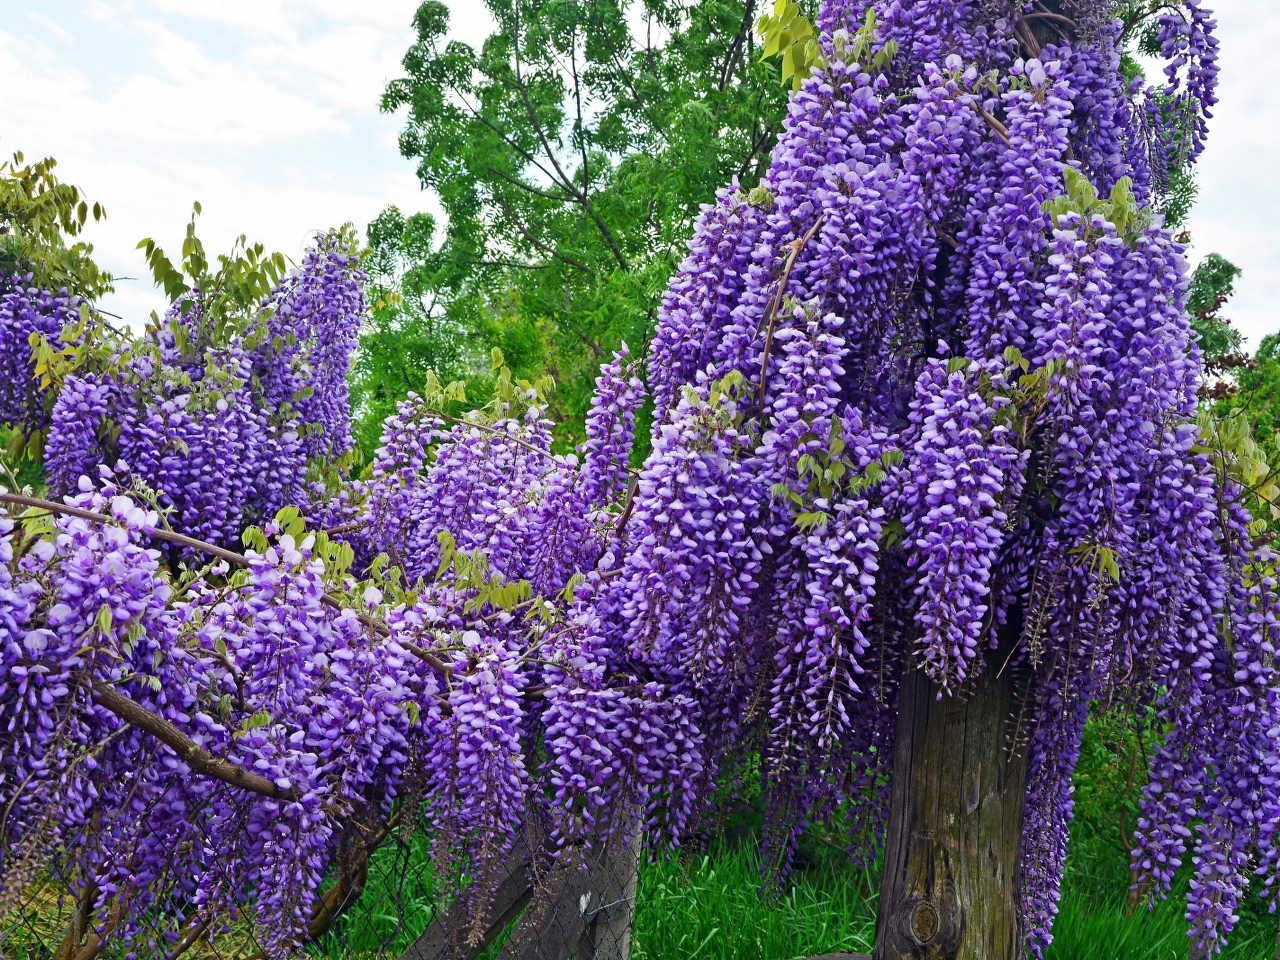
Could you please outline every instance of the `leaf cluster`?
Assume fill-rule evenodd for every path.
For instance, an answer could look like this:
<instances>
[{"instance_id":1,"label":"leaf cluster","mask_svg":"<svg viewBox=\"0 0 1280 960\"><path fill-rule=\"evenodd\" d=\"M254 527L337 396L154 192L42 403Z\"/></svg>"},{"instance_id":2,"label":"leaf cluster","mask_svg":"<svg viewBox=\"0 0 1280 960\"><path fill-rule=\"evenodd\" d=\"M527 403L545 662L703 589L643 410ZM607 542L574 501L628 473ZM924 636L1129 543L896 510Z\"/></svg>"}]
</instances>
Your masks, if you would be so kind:
<instances>
[{"instance_id":1,"label":"leaf cluster","mask_svg":"<svg viewBox=\"0 0 1280 960\"><path fill-rule=\"evenodd\" d=\"M477 338L469 334L466 312L450 297L451 270L445 250L436 248L436 219L426 212L406 216L393 204L368 224L366 235L369 251L365 263L368 275L367 296L370 305L350 379L354 433L366 459L371 459L380 441L382 423L409 392L422 396L431 391L430 382L459 380L478 370L470 355L482 348ZM473 383L473 394L480 393L484 385Z\"/></svg>"},{"instance_id":2,"label":"leaf cluster","mask_svg":"<svg viewBox=\"0 0 1280 960\"><path fill-rule=\"evenodd\" d=\"M1107 200L1099 198L1097 191L1086 175L1069 166L1062 171L1067 192L1042 204L1043 210L1050 215L1055 226L1061 227L1062 218L1071 213L1078 214L1086 238L1090 239L1100 235L1092 223L1094 217L1099 216L1114 226L1116 233L1128 243L1133 243L1150 225L1150 215L1140 207L1132 191L1132 178L1122 176L1113 187Z\"/></svg>"},{"instance_id":3,"label":"leaf cluster","mask_svg":"<svg viewBox=\"0 0 1280 960\"><path fill-rule=\"evenodd\" d=\"M826 58L812 25L795 0L776 0L773 14L761 15L755 27L763 42L762 60L781 55L781 77L784 86L790 79L793 91L799 91L804 80L826 64ZM845 30L837 30L832 40L834 56L846 63L856 63L876 72L886 69L896 55L898 48L897 40L891 40L876 48L878 24L874 10L868 9L863 24L850 40Z\"/></svg>"},{"instance_id":4,"label":"leaf cluster","mask_svg":"<svg viewBox=\"0 0 1280 960\"><path fill-rule=\"evenodd\" d=\"M169 324L177 347L184 356L198 357L209 345L226 342L233 334L245 332L251 321L261 319L266 300L286 273L287 261L282 253L267 253L261 243L249 244L244 234L236 238L230 253L216 255L216 265L210 262L203 243L196 234L196 219L203 209L196 201L182 245L180 263L175 265L154 239L144 238L136 246L143 251L155 282L170 301L177 304L179 318L195 320L195 337L188 331L188 324L173 321ZM153 311L152 322L158 327L163 321Z\"/></svg>"},{"instance_id":5,"label":"leaf cluster","mask_svg":"<svg viewBox=\"0 0 1280 960\"><path fill-rule=\"evenodd\" d=\"M79 239L91 216L96 223L106 217L105 209L97 202L90 204L77 187L61 182L53 172L57 162L51 158L27 164L22 153L16 152L10 160L0 164L0 276L31 274L34 286L53 291L65 289L70 294L92 301L113 290L112 277L98 267L92 258L93 246Z\"/></svg>"},{"instance_id":6,"label":"leaf cluster","mask_svg":"<svg viewBox=\"0 0 1280 960\"><path fill-rule=\"evenodd\" d=\"M824 528L830 519L832 505L846 496L856 496L866 490L880 485L887 476L887 471L902 462L903 456L899 449L889 449L861 470L856 461L847 455L847 447L840 422L833 419L826 441L811 431L801 436L800 442L807 447L817 441L817 448L798 457L797 474L801 489L794 489L786 484L775 484L772 491L774 497L791 503L796 512L794 525L803 532Z\"/></svg>"},{"instance_id":7,"label":"leaf cluster","mask_svg":"<svg viewBox=\"0 0 1280 960\"><path fill-rule=\"evenodd\" d=\"M1242 335L1221 314L1221 310L1234 292L1234 283L1241 273L1241 269L1217 253L1210 253L1203 258L1194 271L1186 294L1186 305L1207 373L1212 376L1242 365L1245 359L1243 354L1244 344Z\"/></svg>"}]
</instances>

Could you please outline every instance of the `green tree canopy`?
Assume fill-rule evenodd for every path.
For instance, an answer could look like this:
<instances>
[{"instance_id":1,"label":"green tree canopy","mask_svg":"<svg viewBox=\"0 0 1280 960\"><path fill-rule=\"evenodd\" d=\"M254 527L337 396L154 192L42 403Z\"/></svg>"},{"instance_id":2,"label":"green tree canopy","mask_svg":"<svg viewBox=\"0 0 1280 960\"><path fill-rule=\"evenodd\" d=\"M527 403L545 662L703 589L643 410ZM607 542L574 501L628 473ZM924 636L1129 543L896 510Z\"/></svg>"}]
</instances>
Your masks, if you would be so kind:
<instances>
[{"instance_id":1,"label":"green tree canopy","mask_svg":"<svg viewBox=\"0 0 1280 960\"><path fill-rule=\"evenodd\" d=\"M444 323L432 335L444 338L432 363L484 360L497 345L517 375L546 369L558 382L555 413L572 441L600 364L624 338L638 351L652 327L666 281L680 257L701 205L734 176L750 187L761 175L784 116L787 92L775 63L762 63L753 28L758 12L755 0L650 0L644 4L615 0L485 0L497 28L478 51L448 37L448 11L442 2L426 0L414 16L417 39L403 60L407 75L389 83L382 103L387 112L407 108L408 120L400 142L403 155L417 160L421 184L438 196L448 221L441 242L404 255L418 292L402 294L405 319L383 315L374 324L356 380L362 398L412 387L431 349L419 341L428 314ZM395 384L370 378L384 336L406 323L405 377ZM401 215L388 209L369 229L374 249Z\"/></svg>"}]
</instances>

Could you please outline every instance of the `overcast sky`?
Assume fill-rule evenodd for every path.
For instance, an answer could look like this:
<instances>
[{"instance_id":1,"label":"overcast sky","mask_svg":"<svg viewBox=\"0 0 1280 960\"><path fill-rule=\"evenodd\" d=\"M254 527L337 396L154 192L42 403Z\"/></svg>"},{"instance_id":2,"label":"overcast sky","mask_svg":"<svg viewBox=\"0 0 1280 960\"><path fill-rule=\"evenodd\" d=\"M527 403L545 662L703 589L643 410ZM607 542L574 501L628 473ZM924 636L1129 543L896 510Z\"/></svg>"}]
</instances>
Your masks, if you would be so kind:
<instances>
[{"instance_id":1,"label":"overcast sky","mask_svg":"<svg viewBox=\"0 0 1280 960\"><path fill-rule=\"evenodd\" d=\"M108 220L89 231L101 266L125 278L104 308L137 320L164 303L143 276L145 265L136 241L149 235L176 253L193 200L203 203L200 233L211 253L226 248L240 232L296 259L314 231L351 220L360 228L389 202L409 213L434 207L418 187L413 164L399 156L395 140L403 118L379 113L378 98L411 40L412 0L0 0L0 155L56 156L61 176L107 206ZM1245 269L1227 313L1253 342L1280 327L1280 88L1262 68L1280 48L1280 4L1271 0L1206 0L1217 12L1223 59L1219 104L1200 172L1201 194L1192 218L1193 259L1216 250ZM454 36L478 45L489 24L480 0L452 1Z\"/></svg>"}]
</instances>

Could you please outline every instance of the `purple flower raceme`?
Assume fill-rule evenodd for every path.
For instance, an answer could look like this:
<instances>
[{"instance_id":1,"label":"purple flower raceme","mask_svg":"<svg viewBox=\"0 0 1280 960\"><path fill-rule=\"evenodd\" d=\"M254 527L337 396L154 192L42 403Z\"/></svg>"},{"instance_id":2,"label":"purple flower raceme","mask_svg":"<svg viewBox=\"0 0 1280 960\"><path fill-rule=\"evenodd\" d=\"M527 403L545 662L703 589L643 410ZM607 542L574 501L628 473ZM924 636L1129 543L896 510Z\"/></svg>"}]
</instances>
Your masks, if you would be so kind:
<instances>
[{"instance_id":1,"label":"purple flower raceme","mask_svg":"<svg viewBox=\"0 0 1280 960\"><path fill-rule=\"evenodd\" d=\"M48 413L40 391L30 344L31 335L38 334L56 342L64 329L76 320L79 303L64 290L56 294L33 287L31 275L0 276L0 426L9 425L27 432L48 427Z\"/></svg>"},{"instance_id":2,"label":"purple flower raceme","mask_svg":"<svg viewBox=\"0 0 1280 960\"><path fill-rule=\"evenodd\" d=\"M912 552L908 564L916 570L914 594L920 599L914 618L920 630L919 654L941 694L960 686L969 675L984 637L990 602L992 569L1004 548L1007 517L1003 505L1017 501L1023 485L1023 473L1030 451L1016 449L1007 416L1009 386L1004 361L970 362L961 359L953 361L934 360L918 380L911 408L911 448L898 504Z\"/></svg>"},{"instance_id":3,"label":"purple flower raceme","mask_svg":"<svg viewBox=\"0 0 1280 960\"><path fill-rule=\"evenodd\" d=\"M47 477L51 491L61 494L75 492L80 475L93 475L98 465L125 463L137 484L151 491L172 522L193 536L226 545L235 544L246 526L263 523L283 507L305 502L304 476L309 458L340 456L350 448L346 377L364 309L359 262L352 244L339 233L325 234L243 329L220 342L203 315L197 291L183 298L139 341L121 344L122 362L102 371L88 369L71 375L53 405L48 441Z\"/></svg>"}]
</instances>

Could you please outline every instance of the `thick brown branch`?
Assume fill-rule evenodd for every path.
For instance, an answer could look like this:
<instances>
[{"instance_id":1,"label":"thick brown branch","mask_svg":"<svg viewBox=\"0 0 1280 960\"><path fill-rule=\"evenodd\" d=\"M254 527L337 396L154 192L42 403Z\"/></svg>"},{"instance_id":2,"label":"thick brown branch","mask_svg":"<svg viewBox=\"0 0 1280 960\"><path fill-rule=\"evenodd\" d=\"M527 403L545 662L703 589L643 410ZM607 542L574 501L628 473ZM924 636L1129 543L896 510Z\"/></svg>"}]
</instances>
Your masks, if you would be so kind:
<instances>
[{"instance_id":1,"label":"thick brown branch","mask_svg":"<svg viewBox=\"0 0 1280 960\"><path fill-rule=\"evenodd\" d=\"M194 925L190 927L187 932L169 955L168 960L177 960L201 939L208 931L212 922L211 915L207 914Z\"/></svg>"},{"instance_id":2,"label":"thick brown branch","mask_svg":"<svg viewBox=\"0 0 1280 960\"><path fill-rule=\"evenodd\" d=\"M53 960L74 960L80 949L80 945L91 923L94 907L100 892L98 886L91 880L85 879L85 885L76 900L76 911L54 955Z\"/></svg>"},{"instance_id":3,"label":"thick brown branch","mask_svg":"<svg viewBox=\"0 0 1280 960\"><path fill-rule=\"evenodd\" d=\"M354 532L368 525L368 520L357 520L331 527L320 531L330 537L346 533Z\"/></svg>"},{"instance_id":4,"label":"thick brown branch","mask_svg":"<svg viewBox=\"0 0 1280 960\"><path fill-rule=\"evenodd\" d=\"M1029 25L1024 19L1020 19L1014 26L1014 33L1017 38L1030 58L1039 58L1041 54L1041 48Z\"/></svg>"},{"instance_id":5,"label":"thick brown branch","mask_svg":"<svg viewBox=\"0 0 1280 960\"><path fill-rule=\"evenodd\" d=\"M213 755L172 724L123 694L111 685L96 680L92 682L92 698L119 718L152 735L169 747L196 772L235 786L270 798L289 801L297 799L300 795L293 787L281 788L276 782L244 769L233 763Z\"/></svg>"},{"instance_id":6,"label":"thick brown branch","mask_svg":"<svg viewBox=\"0 0 1280 960\"><path fill-rule=\"evenodd\" d=\"M1069 18L1061 15L1046 11L1040 12L1033 12L1021 14L1019 18L1021 20L1043 19L1056 23L1060 23L1070 27L1074 30L1077 26L1076 22Z\"/></svg>"},{"instance_id":7,"label":"thick brown branch","mask_svg":"<svg viewBox=\"0 0 1280 960\"><path fill-rule=\"evenodd\" d=\"M109 939L123 920L127 913L129 897L123 889L118 895L104 924L88 937L86 944L75 956L75 960L96 960Z\"/></svg>"},{"instance_id":8,"label":"thick brown branch","mask_svg":"<svg viewBox=\"0 0 1280 960\"><path fill-rule=\"evenodd\" d=\"M447 676L453 675L453 666L446 663L428 651L407 640L400 640L400 645L419 659Z\"/></svg>"}]
</instances>

